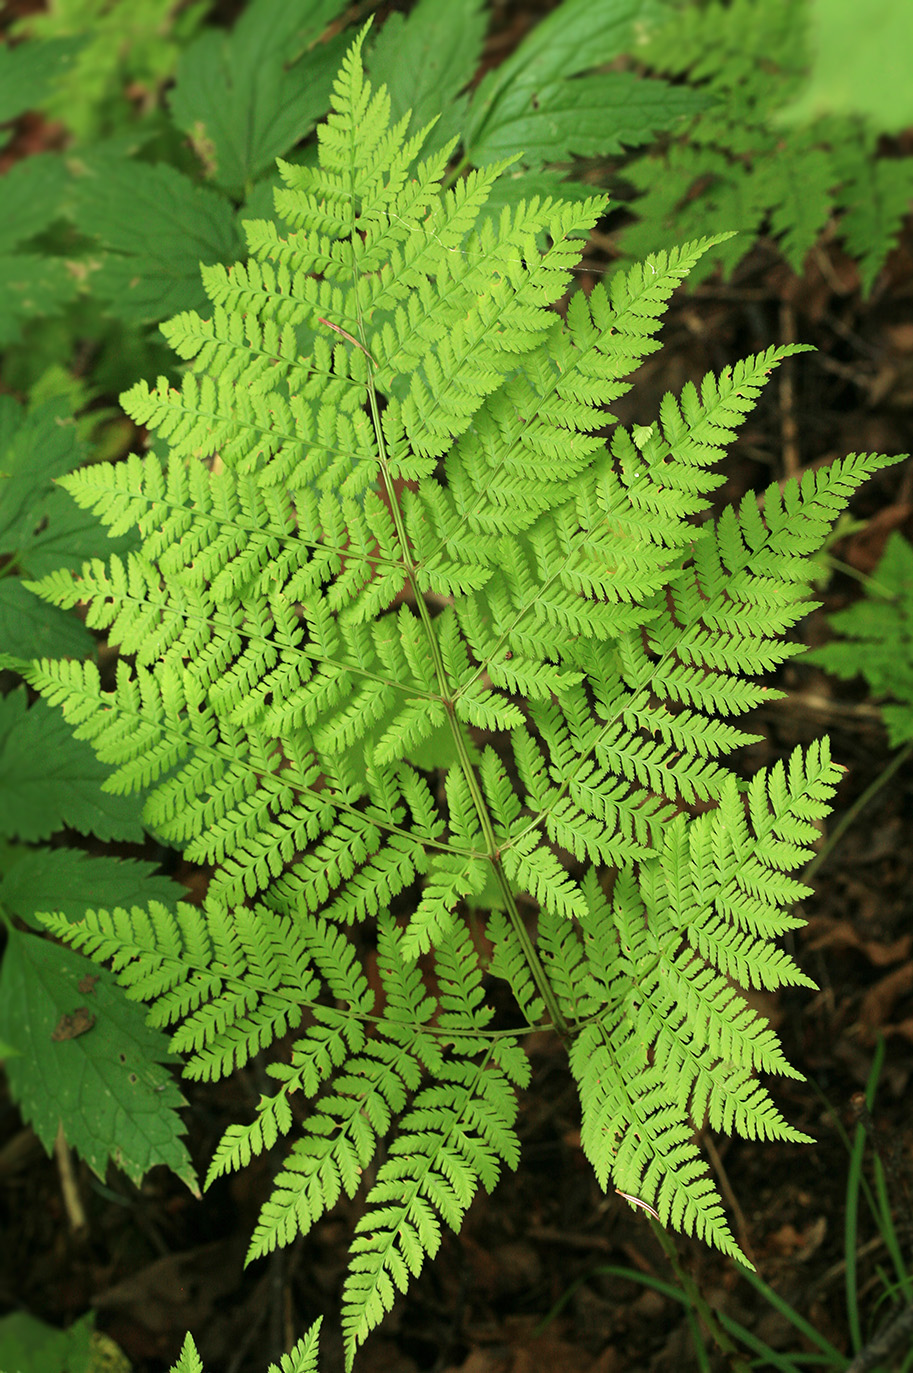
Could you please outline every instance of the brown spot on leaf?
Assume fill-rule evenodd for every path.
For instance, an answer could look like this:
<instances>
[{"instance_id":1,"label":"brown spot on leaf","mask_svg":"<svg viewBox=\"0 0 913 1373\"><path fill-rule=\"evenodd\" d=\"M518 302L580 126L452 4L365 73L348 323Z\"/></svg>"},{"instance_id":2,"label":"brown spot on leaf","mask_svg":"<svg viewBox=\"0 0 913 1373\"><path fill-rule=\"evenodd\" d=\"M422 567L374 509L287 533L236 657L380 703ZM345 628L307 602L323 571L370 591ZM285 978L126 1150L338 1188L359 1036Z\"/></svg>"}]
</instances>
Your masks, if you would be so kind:
<instances>
[{"instance_id":1,"label":"brown spot on leaf","mask_svg":"<svg viewBox=\"0 0 913 1373\"><path fill-rule=\"evenodd\" d=\"M74 1012L62 1015L51 1036L52 1041L62 1041L76 1038L90 1030L95 1022L95 1016L86 1006L76 1008Z\"/></svg>"}]
</instances>

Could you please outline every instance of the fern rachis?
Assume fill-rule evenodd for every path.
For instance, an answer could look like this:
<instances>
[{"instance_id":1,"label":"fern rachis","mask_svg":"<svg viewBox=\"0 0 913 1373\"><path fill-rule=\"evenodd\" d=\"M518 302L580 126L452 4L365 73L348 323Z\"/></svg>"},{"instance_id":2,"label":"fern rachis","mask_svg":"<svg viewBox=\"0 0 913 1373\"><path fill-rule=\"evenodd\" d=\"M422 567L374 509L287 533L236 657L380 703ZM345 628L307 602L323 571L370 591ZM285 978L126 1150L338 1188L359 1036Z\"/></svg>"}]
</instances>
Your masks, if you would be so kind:
<instances>
[{"instance_id":1,"label":"fern rachis","mask_svg":"<svg viewBox=\"0 0 913 1373\"><path fill-rule=\"evenodd\" d=\"M47 927L97 960L111 960L124 986L173 1037L189 1078L215 1079L292 1033L291 1058L268 1065L278 1091L220 1142L208 1180L291 1140L250 1247L254 1258L308 1230L344 1192L351 1197L386 1141L354 1240L343 1315L349 1357L440 1243L441 1221L457 1229L475 1192L518 1164L517 1093L530 1078L522 1036L496 1027L484 977L506 980L529 1027L550 1023L564 1036L581 1099L583 1145L599 1179L655 1209L662 1221L738 1254L692 1136L704 1122L751 1137L804 1139L781 1118L756 1074L790 1071L772 1033L732 986L810 985L773 939L795 923L784 910L806 890L788 874L802 864L839 775L822 743L740 785L721 760L751 737L731 721L772 693L750 680L796 651L781 636L804 613L811 554L857 485L888 459L854 455L711 521L698 523L720 478L712 469L774 366L795 348L772 349L666 399L653 427L597 438L627 377L651 350L667 298L713 239L657 256L554 313L583 240L604 204L534 202L485 218L497 165L440 189L449 148L420 162L421 141L388 126L386 97L365 83L357 43L341 69L316 168L284 166L275 222L248 224L249 261L203 271L214 316L179 315L165 331L190 366L180 391L138 385L124 398L131 415L167 439L170 452L77 471L62 484L115 531L138 527L142 550L33 585L57 605L88 604L88 621L122 648L115 689L106 692L92 663L36 661L28 675L112 767L111 790L151 786L147 825L213 873L202 908L92 911L77 926L48 914ZM368 983L354 924L375 923L380 991ZM487 970L465 916L480 910L492 952ZM292 1094L311 1100L303 1127L294 1126Z\"/></svg>"}]
</instances>

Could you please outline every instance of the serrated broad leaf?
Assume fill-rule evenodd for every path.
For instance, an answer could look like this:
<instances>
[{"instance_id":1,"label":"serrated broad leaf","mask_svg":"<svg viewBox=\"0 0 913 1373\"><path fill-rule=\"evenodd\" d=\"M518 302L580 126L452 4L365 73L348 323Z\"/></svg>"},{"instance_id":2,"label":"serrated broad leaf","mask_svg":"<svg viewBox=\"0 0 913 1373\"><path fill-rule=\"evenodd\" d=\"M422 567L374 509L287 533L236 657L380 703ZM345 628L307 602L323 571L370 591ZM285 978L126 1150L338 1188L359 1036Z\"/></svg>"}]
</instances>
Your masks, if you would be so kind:
<instances>
[{"instance_id":1,"label":"serrated broad leaf","mask_svg":"<svg viewBox=\"0 0 913 1373\"><path fill-rule=\"evenodd\" d=\"M533 106L540 87L572 77L589 68L608 63L627 50L635 35L655 25L664 13L660 0L605 0L596 6L589 0L566 0L557 10L535 26L511 56L485 76L474 94L464 131L465 146L475 161L477 149L480 161L490 129L500 123L502 107L516 111ZM516 144L513 151L523 151Z\"/></svg>"},{"instance_id":2,"label":"serrated broad leaf","mask_svg":"<svg viewBox=\"0 0 913 1373\"><path fill-rule=\"evenodd\" d=\"M481 0L455 0L443 7L438 0L420 0L406 17L393 12L385 22L367 59L366 67L375 85L386 84L391 103L391 119L395 122L407 114L411 115L406 134L413 134L433 120L437 121L425 145L426 153L437 150L461 132L465 117L466 99L460 95L475 74L488 19Z\"/></svg>"},{"instance_id":3,"label":"serrated broad leaf","mask_svg":"<svg viewBox=\"0 0 913 1373\"><path fill-rule=\"evenodd\" d=\"M163 1065L173 1059L163 1035L147 1026L142 1008L126 1000L110 973L92 973L86 959L34 935L12 931L0 971L0 1034L20 1050L20 1056L7 1060L5 1071L15 1100L50 1155L59 1129L97 1176L103 1180L109 1163L119 1166L137 1186L150 1168L164 1163L198 1196L199 1191L189 1155L181 1137L184 1127L177 1111L185 1101Z\"/></svg>"},{"instance_id":4,"label":"serrated broad leaf","mask_svg":"<svg viewBox=\"0 0 913 1373\"><path fill-rule=\"evenodd\" d=\"M234 261L239 245L233 209L225 197L197 184L168 163L152 164L110 156L88 154L81 162L81 174L76 184L75 220L81 231L98 239L105 252L92 276L92 290L108 302L110 311L128 322L158 321L177 310L196 308L205 299L200 288L200 265Z\"/></svg>"},{"instance_id":5,"label":"serrated broad leaf","mask_svg":"<svg viewBox=\"0 0 913 1373\"><path fill-rule=\"evenodd\" d=\"M182 54L169 102L176 124L191 138L208 176L232 194L248 194L255 180L272 167L276 157L288 153L308 132L327 106L330 88L342 50L342 38L314 46L326 26L344 7L342 0L251 0L229 34L212 29L204 33Z\"/></svg>"},{"instance_id":6,"label":"serrated broad leaf","mask_svg":"<svg viewBox=\"0 0 913 1373\"><path fill-rule=\"evenodd\" d=\"M658 132L671 130L707 106L709 99L699 92L654 79L649 80L632 73L607 73L539 83L532 99L525 90L504 94L486 122L483 136L466 150L472 161L481 165L520 149L523 164L538 170L545 163L566 163L574 157L609 156L651 141Z\"/></svg>"},{"instance_id":7,"label":"serrated broad leaf","mask_svg":"<svg viewBox=\"0 0 913 1373\"><path fill-rule=\"evenodd\" d=\"M149 861L88 854L76 848L13 849L0 879L0 898L5 908L36 929L43 929L36 913L53 909L73 920L80 920L88 908L129 906L154 899L172 907L187 894L169 877L157 876L157 864Z\"/></svg>"},{"instance_id":8,"label":"serrated broad leaf","mask_svg":"<svg viewBox=\"0 0 913 1373\"><path fill-rule=\"evenodd\" d=\"M142 839L142 802L136 797L111 796L101 789L111 770L99 763L89 746L75 738L57 713L49 710L43 701L37 701L27 710L25 693L18 689L0 700L0 834L27 842L44 839L65 826L106 839L114 838L136 842Z\"/></svg>"},{"instance_id":9,"label":"serrated broad leaf","mask_svg":"<svg viewBox=\"0 0 913 1373\"><path fill-rule=\"evenodd\" d=\"M7 123L26 111L40 108L56 81L72 67L86 40L80 36L47 38L41 42L25 42L13 46L7 42L0 49L0 123ZM25 160L31 163L37 159L33 156Z\"/></svg>"},{"instance_id":10,"label":"serrated broad leaf","mask_svg":"<svg viewBox=\"0 0 913 1373\"><path fill-rule=\"evenodd\" d=\"M0 220L0 254L5 254L19 244L45 230L63 213L63 205L68 176L64 161L58 154L44 153L19 160L3 173L4 214ZM0 48L0 55L9 54L9 48Z\"/></svg>"}]
</instances>

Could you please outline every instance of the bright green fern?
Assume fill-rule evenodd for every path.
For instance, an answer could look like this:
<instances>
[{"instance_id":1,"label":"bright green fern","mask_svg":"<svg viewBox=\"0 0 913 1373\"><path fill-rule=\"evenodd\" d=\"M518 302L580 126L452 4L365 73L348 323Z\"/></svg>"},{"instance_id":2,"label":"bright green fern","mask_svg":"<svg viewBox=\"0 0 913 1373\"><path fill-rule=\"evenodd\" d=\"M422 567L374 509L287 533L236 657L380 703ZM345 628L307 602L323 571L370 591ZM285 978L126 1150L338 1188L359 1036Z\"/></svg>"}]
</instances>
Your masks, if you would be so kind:
<instances>
[{"instance_id":1,"label":"bright green fern","mask_svg":"<svg viewBox=\"0 0 913 1373\"><path fill-rule=\"evenodd\" d=\"M51 931L112 968L157 1027L171 1026L189 1078L215 1080L291 1033L291 1053L267 1068L278 1086L251 1121L230 1126L210 1166L209 1181L275 1146L285 1158L250 1245L252 1259L292 1240L369 1177L343 1297L347 1361L477 1194L518 1163L517 1096L530 1077L522 1036L496 1024L489 980L507 982L529 1027L549 1025L563 1038L580 1092L583 1145L599 1179L654 1206L663 1223L739 1254L694 1137L704 1123L753 1138L804 1139L777 1112L760 1075L791 1072L772 1033L734 988L811 985L775 943L804 887L789 875L805 861L839 774L822 743L740 785L723 760L752 736L733 721L772 692L752 680L799 650L782 636L805 614L813 554L857 485L890 459L855 455L708 519L716 463L787 348L772 349L664 400L656 425L600 437L628 377L651 351L666 300L714 239L659 255L554 312L603 201L534 200L483 218L501 163L440 189L452 143L425 158L364 80L358 41L343 63L315 169L282 164L281 219L248 224L248 262L203 269L213 318L179 314L165 333L189 366L182 388L135 386L124 404L170 451L74 472L62 484L117 532L138 529L142 550L33 584L54 605L87 605L87 622L121 646L115 686L106 690L93 663L36 661L26 674L113 769L112 791L149 787L148 827L213 872L204 904L92 911L79 925L49 914ZM380 989L369 983L363 960L375 945ZM483 912L488 943L475 938L468 908Z\"/></svg>"},{"instance_id":2,"label":"bright green fern","mask_svg":"<svg viewBox=\"0 0 913 1373\"><path fill-rule=\"evenodd\" d=\"M317 1373L318 1341L321 1322L318 1318L290 1352L282 1356L278 1365L272 1363L267 1373ZM169 1373L204 1373L203 1365L192 1336L187 1334L179 1357Z\"/></svg>"}]
</instances>

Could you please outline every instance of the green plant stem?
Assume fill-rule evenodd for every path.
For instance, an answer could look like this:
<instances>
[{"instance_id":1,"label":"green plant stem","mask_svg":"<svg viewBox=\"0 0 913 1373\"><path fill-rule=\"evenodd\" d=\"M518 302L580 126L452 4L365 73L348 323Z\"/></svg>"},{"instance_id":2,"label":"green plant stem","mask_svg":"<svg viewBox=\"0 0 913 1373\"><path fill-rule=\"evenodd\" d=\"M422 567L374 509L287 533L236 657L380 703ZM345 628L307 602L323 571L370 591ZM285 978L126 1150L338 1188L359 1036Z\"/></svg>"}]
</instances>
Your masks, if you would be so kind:
<instances>
[{"instance_id":1,"label":"green plant stem","mask_svg":"<svg viewBox=\"0 0 913 1373\"><path fill-rule=\"evenodd\" d=\"M463 174L471 165L469 157L464 153L457 165L448 173L444 179L443 184L444 189L450 189Z\"/></svg>"},{"instance_id":2,"label":"green plant stem","mask_svg":"<svg viewBox=\"0 0 913 1373\"><path fill-rule=\"evenodd\" d=\"M859 1193L866 1133L861 1123L856 1129L848 1174L844 1231L846 1309L853 1351L858 1352L862 1346L861 1324L858 1305L857 1282L858 1214Z\"/></svg>"},{"instance_id":3,"label":"green plant stem","mask_svg":"<svg viewBox=\"0 0 913 1373\"><path fill-rule=\"evenodd\" d=\"M755 1273L748 1269L744 1269L742 1275L766 1302L783 1316L796 1330L821 1351L820 1362L828 1363L837 1368L841 1368L843 1356L825 1337ZM751 1336L739 1327L739 1336L751 1347L755 1347L751 1342L757 1337ZM720 1319L729 1330L736 1324L728 1317L721 1313Z\"/></svg>"},{"instance_id":4,"label":"green plant stem","mask_svg":"<svg viewBox=\"0 0 913 1373\"><path fill-rule=\"evenodd\" d=\"M908 1305L913 1304L913 1291L910 1274L904 1261L900 1242L893 1218L891 1201L888 1189L888 1161L885 1157L879 1139L879 1134L873 1118L875 1096L886 1050L884 1037L879 1034L872 1066L866 1088L866 1103L867 1119L861 1122L871 1140L873 1152L874 1198L872 1206L875 1222L894 1265L898 1285Z\"/></svg>"},{"instance_id":5,"label":"green plant stem","mask_svg":"<svg viewBox=\"0 0 913 1373\"><path fill-rule=\"evenodd\" d=\"M913 1337L913 1306L905 1306L868 1345L860 1349L850 1364L846 1367L845 1373L869 1373L879 1365L884 1363L904 1345L909 1349L910 1342Z\"/></svg>"},{"instance_id":6,"label":"green plant stem","mask_svg":"<svg viewBox=\"0 0 913 1373\"><path fill-rule=\"evenodd\" d=\"M830 833L824 845L806 867L803 873L803 881L808 881L830 855L848 828L855 822L859 815L877 793L902 765L913 752L913 740L900 750L872 783L843 815Z\"/></svg>"},{"instance_id":7,"label":"green plant stem","mask_svg":"<svg viewBox=\"0 0 913 1373\"><path fill-rule=\"evenodd\" d=\"M570 1038L570 1028L561 1010L557 997L527 930L512 888L502 865L497 837L468 749L465 733L456 717L452 701L449 697L447 675L427 604L418 585L410 552L408 536L389 467L377 393L374 383L373 360L367 348L367 336L360 305L356 294L360 340L353 340L364 352L368 360L367 392L380 455L382 477L399 544L402 550L404 568L418 613L424 627L436 677L457 753L470 793L511 924L524 954L532 977L555 1030L567 1042Z\"/></svg>"},{"instance_id":8,"label":"green plant stem","mask_svg":"<svg viewBox=\"0 0 913 1373\"><path fill-rule=\"evenodd\" d=\"M730 1337L701 1293L698 1284L680 1263L674 1244L660 1223L649 1217L655 1237L663 1250L689 1303L720 1350L730 1356L732 1373L750 1373L750 1365Z\"/></svg>"},{"instance_id":9,"label":"green plant stem","mask_svg":"<svg viewBox=\"0 0 913 1373\"><path fill-rule=\"evenodd\" d=\"M856 581L872 594L879 596L887 600L893 600L895 595L890 587L885 586L872 576L861 572L841 560L829 555L827 560L833 570L836 570Z\"/></svg>"}]
</instances>

